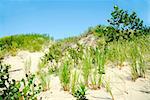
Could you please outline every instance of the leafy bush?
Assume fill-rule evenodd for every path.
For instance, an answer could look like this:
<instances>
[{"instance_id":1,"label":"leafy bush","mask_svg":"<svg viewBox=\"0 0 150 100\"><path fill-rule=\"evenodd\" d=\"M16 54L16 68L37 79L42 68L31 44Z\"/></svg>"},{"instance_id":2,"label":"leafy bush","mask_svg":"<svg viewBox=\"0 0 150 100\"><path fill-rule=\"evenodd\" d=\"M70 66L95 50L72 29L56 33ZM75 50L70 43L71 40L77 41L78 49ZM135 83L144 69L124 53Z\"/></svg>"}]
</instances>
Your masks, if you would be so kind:
<instances>
[{"instance_id":1,"label":"leafy bush","mask_svg":"<svg viewBox=\"0 0 150 100\"><path fill-rule=\"evenodd\" d=\"M10 100L19 99L19 94L21 97L21 93L19 93L19 87L21 86L16 85L16 81L15 80L11 80L10 82L9 78L9 74L8 71L10 67L11 66L3 65L2 64L0 61L0 73L1 71L0 76L0 98L6 100Z\"/></svg>"},{"instance_id":2,"label":"leafy bush","mask_svg":"<svg viewBox=\"0 0 150 100\"><path fill-rule=\"evenodd\" d=\"M119 38L128 39L133 38L131 37L133 33L133 36L139 36L145 34L143 33L142 32L144 26L143 25L143 19L142 21L139 17L138 19L136 12L131 12L133 13L129 14L128 11L126 11L122 9L121 10L118 6L114 6L114 10L111 14L112 17L107 21L111 24L110 25L115 29L115 32L116 30L115 35L119 34L118 35ZM117 37L116 39L118 40Z\"/></svg>"},{"instance_id":3,"label":"leafy bush","mask_svg":"<svg viewBox=\"0 0 150 100\"><path fill-rule=\"evenodd\" d=\"M39 94L41 90L41 87L35 84L34 85L34 80L35 76L33 75L29 75L31 74L27 75L26 73L26 79L23 79L19 82L14 81L16 80L10 80L9 76L9 72L8 71L10 67L11 66L5 65L3 65L0 61L0 73L1 71L0 76L0 99L7 100L20 100L18 99L32 100L37 98L37 94Z\"/></svg>"},{"instance_id":4,"label":"leafy bush","mask_svg":"<svg viewBox=\"0 0 150 100\"><path fill-rule=\"evenodd\" d=\"M115 29L120 30L141 30L143 27L143 21L139 18L137 16L136 12L131 12L133 13L129 14L128 11L126 11L122 9L121 10L118 6L114 6L114 10L111 14L111 16L112 16L110 20L107 21L111 24L109 25L112 25Z\"/></svg>"},{"instance_id":5,"label":"leafy bush","mask_svg":"<svg viewBox=\"0 0 150 100\"><path fill-rule=\"evenodd\" d=\"M133 38L135 35L135 37L147 34L149 31L149 27L144 27L143 22L144 21L140 19L135 12L133 12L130 14L126 11L122 9L121 10L118 6L114 6L114 10L111 14L112 17L111 17L108 21L110 25L111 26L103 26L99 25L96 27L92 29L96 35L100 37L104 36L107 43L109 42L116 41L120 40L121 39L129 40Z\"/></svg>"},{"instance_id":6,"label":"leafy bush","mask_svg":"<svg viewBox=\"0 0 150 100\"><path fill-rule=\"evenodd\" d=\"M43 58L42 57L42 62L45 64L49 63L47 62L52 62L53 60L57 61L55 62L58 63L58 61L62 56L62 55L61 51L62 53L61 48L61 44L57 43L55 44L54 44L49 48L49 52L45 54Z\"/></svg>"},{"instance_id":7,"label":"leafy bush","mask_svg":"<svg viewBox=\"0 0 150 100\"><path fill-rule=\"evenodd\" d=\"M95 35L96 33L96 36L100 37L104 37L106 42L106 43L114 41L114 40L118 40L119 39L119 35L116 31L114 27L110 26L103 26L99 25L93 29L94 33Z\"/></svg>"}]
</instances>

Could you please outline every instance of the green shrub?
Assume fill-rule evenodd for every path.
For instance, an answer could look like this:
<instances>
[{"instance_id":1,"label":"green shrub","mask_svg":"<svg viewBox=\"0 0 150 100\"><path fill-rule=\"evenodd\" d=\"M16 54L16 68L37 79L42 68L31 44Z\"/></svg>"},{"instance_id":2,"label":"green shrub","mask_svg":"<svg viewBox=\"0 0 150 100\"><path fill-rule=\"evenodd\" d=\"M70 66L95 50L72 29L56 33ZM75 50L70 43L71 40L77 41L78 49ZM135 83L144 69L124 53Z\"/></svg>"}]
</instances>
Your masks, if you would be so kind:
<instances>
[{"instance_id":1,"label":"green shrub","mask_svg":"<svg viewBox=\"0 0 150 100\"><path fill-rule=\"evenodd\" d=\"M107 21L111 24L109 25L112 25L115 29L120 30L141 30L143 27L143 21L139 18L137 16L136 12L131 12L133 13L129 14L128 11L126 11L122 9L121 10L118 6L114 6L114 10L111 14L112 17Z\"/></svg>"},{"instance_id":2,"label":"green shrub","mask_svg":"<svg viewBox=\"0 0 150 100\"><path fill-rule=\"evenodd\" d=\"M45 53L44 57L42 59L42 63L46 65L48 62L53 62L51 61L55 60L57 64L59 60L62 56L62 55L61 51L62 53L61 48L61 44L57 43L55 44L54 44L49 48L49 52L47 53Z\"/></svg>"},{"instance_id":3,"label":"green shrub","mask_svg":"<svg viewBox=\"0 0 150 100\"><path fill-rule=\"evenodd\" d=\"M144 27L143 22L144 21L140 19L135 12L133 12L130 14L126 11L122 9L121 10L118 6L114 6L114 11L112 11L111 16L111 17L108 21L110 25L111 26L104 26L98 25L97 27L93 28L92 27L92 32L93 32L99 37L103 37L103 36L105 37L105 41L108 43L109 42L121 40L129 40L133 38L134 37L145 35L149 33L150 31L149 32L149 27Z\"/></svg>"},{"instance_id":4,"label":"green shrub","mask_svg":"<svg viewBox=\"0 0 150 100\"><path fill-rule=\"evenodd\" d=\"M19 87L21 86L17 86L20 84L17 84L15 80L11 80L10 82L9 78L9 74L8 71L10 67L11 66L6 65L2 65L1 61L0 63L0 73L1 71L0 76L0 97L5 100L10 100L19 99L20 96L21 98L21 93L19 93Z\"/></svg>"},{"instance_id":5,"label":"green shrub","mask_svg":"<svg viewBox=\"0 0 150 100\"><path fill-rule=\"evenodd\" d=\"M27 75L26 73L26 78L21 80L20 82L16 82L15 80L10 80L9 75L9 70L10 66L6 65L3 65L0 61L0 73L1 71L0 76L0 98L4 100L17 100L21 99L30 100L37 99L37 94L39 94L41 90L41 87L36 84L34 84L35 75L30 75L32 74Z\"/></svg>"},{"instance_id":6,"label":"green shrub","mask_svg":"<svg viewBox=\"0 0 150 100\"><path fill-rule=\"evenodd\" d=\"M139 17L138 19L136 12L131 12L133 13L129 14L128 11L126 11L122 9L121 10L118 6L114 6L114 10L111 14L112 17L108 20L108 21L112 27L116 30L115 35L117 35L118 33L119 38L128 39L133 38L131 37L133 33L133 36L139 36L145 34L142 31L144 26L143 25L143 19L142 21Z\"/></svg>"}]
</instances>

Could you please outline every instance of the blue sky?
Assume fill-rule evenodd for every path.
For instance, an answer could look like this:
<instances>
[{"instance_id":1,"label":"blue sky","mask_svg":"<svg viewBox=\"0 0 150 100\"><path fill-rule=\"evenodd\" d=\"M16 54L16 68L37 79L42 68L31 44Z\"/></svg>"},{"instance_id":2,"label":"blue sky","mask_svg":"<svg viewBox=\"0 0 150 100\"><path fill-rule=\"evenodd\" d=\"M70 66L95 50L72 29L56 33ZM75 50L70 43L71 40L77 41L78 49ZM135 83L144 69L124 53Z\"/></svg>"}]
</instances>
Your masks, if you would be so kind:
<instances>
[{"instance_id":1,"label":"blue sky","mask_svg":"<svg viewBox=\"0 0 150 100\"><path fill-rule=\"evenodd\" d=\"M108 24L106 20L110 18L110 14L113 9L114 4L119 6L119 7L129 11L135 11L142 20L143 18L145 25L150 25L150 0L0 0L0 37L10 35L24 33L46 33L52 36L56 39L58 39L66 37L79 35L88 29L88 27L97 25L98 24L106 25Z\"/></svg>"}]
</instances>

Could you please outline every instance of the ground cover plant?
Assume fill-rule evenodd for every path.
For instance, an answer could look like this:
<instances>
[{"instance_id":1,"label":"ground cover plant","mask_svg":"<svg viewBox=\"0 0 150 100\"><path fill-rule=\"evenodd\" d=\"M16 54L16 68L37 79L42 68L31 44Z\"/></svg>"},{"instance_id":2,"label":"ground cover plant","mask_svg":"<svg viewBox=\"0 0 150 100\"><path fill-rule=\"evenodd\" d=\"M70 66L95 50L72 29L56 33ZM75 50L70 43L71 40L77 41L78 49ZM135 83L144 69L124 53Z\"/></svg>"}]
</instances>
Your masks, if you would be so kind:
<instances>
[{"instance_id":1,"label":"ground cover plant","mask_svg":"<svg viewBox=\"0 0 150 100\"><path fill-rule=\"evenodd\" d=\"M38 51L42 50L42 49L44 45L45 44L49 43L52 39L53 40L52 38L47 35L38 34L34 34L34 33L32 34L23 34L8 36L1 38L0 39L0 56L1 54L0 58L3 58L4 55L2 54L10 54L15 55L18 50L28 50L32 52L34 51Z\"/></svg>"}]
</instances>

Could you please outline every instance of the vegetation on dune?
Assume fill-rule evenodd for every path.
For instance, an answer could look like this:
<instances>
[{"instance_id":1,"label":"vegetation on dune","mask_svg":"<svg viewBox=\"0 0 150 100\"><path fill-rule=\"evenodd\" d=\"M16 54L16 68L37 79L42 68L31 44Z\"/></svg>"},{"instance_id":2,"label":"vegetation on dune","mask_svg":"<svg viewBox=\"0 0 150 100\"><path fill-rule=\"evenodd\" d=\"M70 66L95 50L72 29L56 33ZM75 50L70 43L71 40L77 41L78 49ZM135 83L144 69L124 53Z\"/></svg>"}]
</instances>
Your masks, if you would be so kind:
<instances>
[{"instance_id":1,"label":"vegetation on dune","mask_svg":"<svg viewBox=\"0 0 150 100\"><path fill-rule=\"evenodd\" d=\"M81 81L84 86L93 89L100 89L104 84L107 91L112 97L112 99L114 99L110 86L110 82L105 81L104 77L105 75L105 65L110 62L111 62L117 65L120 69L124 66L124 62L128 62L131 70L131 76L134 81L139 77L145 77L146 69L147 69L146 62L148 61L149 57L145 56L149 54L150 47L149 49L150 40L149 42L150 38L149 32L150 34L150 28L143 25L143 21L139 18L137 16L135 12L129 14L128 11L125 11L116 6L115 5L113 13L111 13L112 17L108 22L110 23L110 26L102 26L100 25L93 28L89 28L87 32L79 37L71 38L67 38L63 40L60 40L51 46L48 53L46 53L42 60L42 61L48 63L49 62L53 65L48 67L50 67L50 69L54 69L54 73L56 68L62 67L60 71L60 79L64 90L71 90L71 93L80 100L85 99L85 88L79 89L77 86L78 86ZM92 35L97 38L96 43L97 41L96 47L94 46L85 46L85 44L80 43L80 39L85 38L89 35ZM69 59L69 63L64 63L65 59ZM65 66L58 66L58 63L62 64ZM55 68L53 62L56 62ZM80 82L77 80L81 80ZM71 80L71 82L68 81ZM72 73L69 72L74 72Z\"/></svg>"},{"instance_id":2,"label":"vegetation on dune","mask_svg":"<svg viewBox=\"0 0 150 100\"><path fill-rule=\"evenodd\" d=\"M79 100L86 100L86 88L95 89L100 89L104 84L107 91L112 97L113 100L114 100L113 94L111 90L110 83L112 83L104 79L105 74L106 64L111 63L110 62L121 69L124 65L124 62L128 62L131 70L131 78L135 81L139 77L145 77L147 69L147 62L150 61L149 53L150 49L150 28L143 25L143 21L139 18L137 16L135 12L131 13L131 14L116 6L115 5L114 10L111 14L112 17L108 20L111 26L105 26L97 25L99 26L89 28L85 34L78 37L72 37L57 41L50 46L49 49L41 59L39 66L40 71L37 74L42 86L43 90L45 91L49 89L50 75L53 74L59 75L60 81L62 86L65 91L69 91ZM16 53L16 51L20 49L22 50L37 51L41 50L43 45L51 40L47 35L29 34L31 35L17 35L8 37L0 38L0 57L5 56L1 54L8 52L9 53ZM0 70L5 71L2 75L0 84L5 84L2 82L7 80L13 90L13 88L17 89L15 93L6 94L4 93L1 98L5 95L9 96L14 95L16 96L13 98L18 98L16 95L22 95L19 97L30 98L26 95L30 94L29 95L34 98L35 96L34 91L29 88L32 87L33 83L34 76L29 77L27 74L27 81L23 80L17 84L14 80L13 82L8 81L9 76L8 72L8 68ZM96 46L92 45L93 46L85 46L85 44L79 41L82 39L87 41L87 44L92 41L86 38L89 35L96 37ZM19 89L21 82L24 83L24 90L20 93ZM26 65L26 69L29 69L30 61ZM3 79L3 75L7 75L7 79ZM47 68L49 71L42 71ZM12 89L7 91L13 91ZM29 93L32 92L32 94Z\"/></svg>"},{"instance_id":3,"label":"vegetation on dune","mask_svg":"<svg viewBox=\"0 0 150 100\"><path fill-rule=\"evenodd\" d=\"M50 40L54 40L47 35L37 34L20 34L18 35L9 36L1 38L0 39L0 58L3 58L4 54L10 54L15 55L18 50L27 50L32 51L30 52L38 51L42 50L43 46L48 43L49 43Z\"/></svg>"},{"instance_id":4,"label":"vegetation on dune","mask_svg":"<svg viewBox=\"0 0 150 100\"><path fill-rule=\"evenodd\" d=\"M92 29L92 32L97 36L101 38L105 37L104 38L106 42L105 46L106 56L107 60L110 60L114 62L117 62L118 66L121 67L123 66L123 62L131 60L131 71L132 79L134 80L138 78L139 77L144 77L145 75L146 66L145 65L144 55L147 55L148 53L149 48L148 44L150 43L148 39L149 39L149 34L150 32L149 27L147 27L143 25L143 21L139 18L137 16L135 12L133 12L130 14L129 15L128 11L125 11L116 6L114 6L114 10L111 14L112 18L107 21L110 23L110 26L104 27L106 26L98 26ZM143 47L143 48L140 47L141 43ZM142 50L143 49L145 50Z\"/></svg>"}]
</instances>

